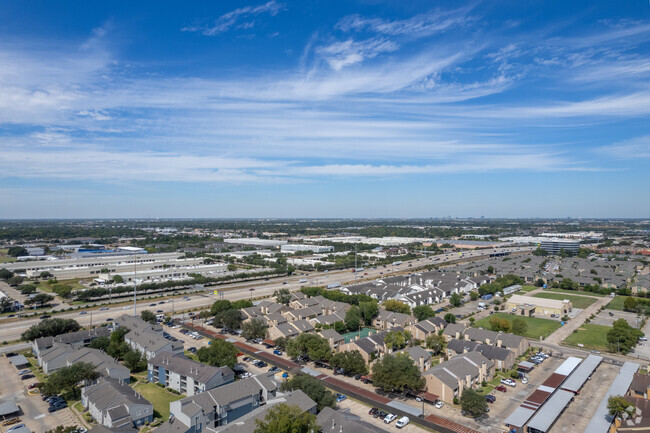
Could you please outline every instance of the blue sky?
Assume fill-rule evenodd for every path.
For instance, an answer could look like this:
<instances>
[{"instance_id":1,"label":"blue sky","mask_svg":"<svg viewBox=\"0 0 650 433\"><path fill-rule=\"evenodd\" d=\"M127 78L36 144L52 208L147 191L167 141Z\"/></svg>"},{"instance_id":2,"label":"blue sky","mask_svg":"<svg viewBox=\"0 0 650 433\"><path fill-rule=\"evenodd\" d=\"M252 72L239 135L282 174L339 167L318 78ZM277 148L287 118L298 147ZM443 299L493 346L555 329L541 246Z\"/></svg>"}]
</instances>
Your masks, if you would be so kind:
<instances>
[{"instance_id":1,"label":"blue sky","mask_svg":"<svg viewBox=\"0 0 650 433\"><path fill-rule=\"evenodd\" d=\"M130 217L407 217L452 216L522 217L650 217L650 4L645 0L617 2L607 1L288 1L109 2L15 1L0 3L0 170L1 218Z\"/></svg>"}]
</instances>

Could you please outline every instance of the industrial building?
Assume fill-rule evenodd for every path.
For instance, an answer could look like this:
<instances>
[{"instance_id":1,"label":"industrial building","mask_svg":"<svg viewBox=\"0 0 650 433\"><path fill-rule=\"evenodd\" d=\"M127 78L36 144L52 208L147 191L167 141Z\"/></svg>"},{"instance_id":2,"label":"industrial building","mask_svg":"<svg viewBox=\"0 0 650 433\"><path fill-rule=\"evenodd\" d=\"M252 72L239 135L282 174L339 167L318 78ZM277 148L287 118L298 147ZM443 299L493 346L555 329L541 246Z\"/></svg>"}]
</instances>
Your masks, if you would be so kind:
<instances>
[{"instance_id":1,"label":"industrial building","mask_svg":"<svg viewBox=\"0 0 650 433\"><path fill-rule=\"evenodd\" d=\"M579 242L575 240L559 239L550 239L546 240L541 240L540 248L544 249L550 254L559 254L561 250L572 253L577 253L579 249Z\"/></svg>"},{"instance_id":2,"label":"industrial building","mask_svg":"<svg viewBox=\"0 0 650 433\"><path fill-rule=\"evenodd\" d=\"M334 252L334 246L318 245L294 244L281 245L281 253L291 253L296 252L311 251L315 253L319 253Z\"/></svg>"},{"instance_id":3,"label":"industrial building","mask_svg":"<svg viewBox=\"0 0 650 433\"><path fill-rule=\"evenodd\" d=\"M243 245L257 246L270 247L277 247L288 244L288 241L284 240L265 239L255 238L228 238L224 239L224 243Z\"/></svg>"},{"instance_id":4,"label":"industrial building","mask_svg":"<svg viewBox=\"0 0 650 433\"><path fill-rule=\"evenodd\" d=\"M179 267L170 267L158 269L140 270L138 264L138 269L135 273L132 266L128 272L112 272L98 276L100 280L108 281L112 281L114 276L118 275L122 277L124 282L129 282L136 278L137 282L153 282L173 280L186 279L191 278L191 274L198 274L207 277L216 277L221 276L227 272L227 264L221 263L216 264Z\"/></svg>"}]
</instances>

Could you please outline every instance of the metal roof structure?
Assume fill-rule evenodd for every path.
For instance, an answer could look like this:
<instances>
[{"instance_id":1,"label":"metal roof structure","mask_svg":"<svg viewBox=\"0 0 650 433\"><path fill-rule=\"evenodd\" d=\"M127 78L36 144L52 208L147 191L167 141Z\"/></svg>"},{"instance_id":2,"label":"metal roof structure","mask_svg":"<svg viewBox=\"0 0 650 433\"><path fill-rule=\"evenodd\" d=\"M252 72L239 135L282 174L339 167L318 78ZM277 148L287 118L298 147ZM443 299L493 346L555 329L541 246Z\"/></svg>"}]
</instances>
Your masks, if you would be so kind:
<instances>
[{"instance_id":1,"label":"metal roof structure","mask_svg":"<svg viewBox=\"0 0 650 433\"><path fill-rule=\"evenodd\" d=\"M547 432L551 427L570 401L574 398L574 394L571 392L559 390L549 399L528 424L529 431Z\"/></svg>"},{"instance_id":2,"label":"metal roof structure","mask_svg":"<svg viewBox=\"0 0 650 433\"><path fill-rule=\"evenodd\" d=\"M556 369L554 373L563 375L567 376L573 372L578 365L582 362L582 358L573 357L569 357Z\"/></svg>"},{"instance_id":3,"label":"metal roof structure","mask_svg":"<svg viewBox=\"0 0 650 433\"><path fill-rule=\"evenodd\" d=\"M421 414L423 413L422 409L416 408L407 404L397 401L393 400L386 404L386 405L407 413L411 415L412 416L417 417Z\"/></svg>"},{"instance_id":4,"label":"metal roof structure","mask_svg":"<svg viewBox=\"0 0 650 433\"><path fill-rule=\"evenodd\" d=\"M630 362L625 362L620 371L600 403L589 424L584 431L584 433L606 433L609 429L612 423L613 419L609 414L607 406L608 398L614 395L624 395L631 385L634 375L640 366L636 363Z\"/></svg>"},{"instance_id":5,"label":"metal roof structure","mask_svg":"<svg viewBox=\"0 0 650 433\"><path fill-rule=\"evenodd\" d=\"M0 416L5 416L18 412L19 410L18 406L13 401L9 401L0 404Z\"/></svg>"},{"instance_id":6,"label":"metal roof structure","mask_svg":"<svg viewBox=\"0 0 650 433\"><path fill-rule=\"evenodd\" d=\"M528 421L534 414L535 410L527 408L520 406L503 422L508 426L520 428L525 425Z\"/></svg>"},{"instance_id":7,"label":"metal roof structure","mask_svg":"<svg viewBox=\"0 0 650 433\"><path fill-rule=\"evenodd\" d=\"M570 376L561 387L562 389L576 393L580 390L588 378L596 369L602 361L604 357L593 355L589 355L584 361Z\"/></svg>"},{"instance_id":8,"label":"metal roof structure","mask_svg":"<svg viewBox=\"0 0 650 433\"><path fill-rule=\"evenodd\" d=\"M535 364L532 363L527 361L522 361L516 366L519 368L520 368L527 370L531 370L533 367L534 369Z\"/></svg>"},{"instance_id":9,"label":"metal roof structure","mask_svg":"<svg viewBox=\"0 0 650 433\"><path fill-rule=\"evenodd\" d=\"M24 355L16 355L18 356L13 356L9 358L10 361L14 366L19 367L30 365L29 361L28 361Z\"/></svg>"}]
</instances>

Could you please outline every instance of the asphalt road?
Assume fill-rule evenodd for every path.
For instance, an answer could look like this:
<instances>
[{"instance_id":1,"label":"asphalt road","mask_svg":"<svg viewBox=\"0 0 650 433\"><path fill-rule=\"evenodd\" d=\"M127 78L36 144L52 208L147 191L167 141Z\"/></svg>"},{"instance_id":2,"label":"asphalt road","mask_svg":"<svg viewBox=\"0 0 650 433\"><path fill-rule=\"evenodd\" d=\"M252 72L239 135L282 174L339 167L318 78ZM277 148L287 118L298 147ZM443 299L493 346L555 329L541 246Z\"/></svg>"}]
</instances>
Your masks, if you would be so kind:
<instances>
[{"instance_id":1,"label":"asphalt road","mask_svg":"<svg viewBox=\"0 0 650 433\"><path fill-rule=\"evenodd\" d=\"M435 264L440 264L463 260L472 260L488 255L493 252L512 252L533 251L533 247L504 248L450 253L407 261L398 266L387 265L386 267L380 266L375 269L368 268L356 274L349 270L343 270L324 272L317 272L273 278L268 281L261 280L228 284L207 288L205 293L189 294L190 300L185 300L179 296L139 301L136 306L137 314L146 309L156 311L160 309L163 313L206 308L219 299L235 300L256 297L270 296L277 290L283 288L295 291L304 286L320 285L325 286L336 283L347 284L376 279L380 277L414 271L419 267ZM73 318L83 326L104 323L110 318L114 319L121 314L133 314L133 303L125 299L125 304L109 307L101 312L96 306L73 312L55 314L59 318ZM0 341L14 341L20 339L20 335L31 326L39 322L40 318L21 319L15 318L5 319L0 320ZM300 283L300 279L307 279L307 282ZM213 295L214 290L218 291L220 295ZM86 310L86 314L79 313Z\"/></svg>"}]
</instances>

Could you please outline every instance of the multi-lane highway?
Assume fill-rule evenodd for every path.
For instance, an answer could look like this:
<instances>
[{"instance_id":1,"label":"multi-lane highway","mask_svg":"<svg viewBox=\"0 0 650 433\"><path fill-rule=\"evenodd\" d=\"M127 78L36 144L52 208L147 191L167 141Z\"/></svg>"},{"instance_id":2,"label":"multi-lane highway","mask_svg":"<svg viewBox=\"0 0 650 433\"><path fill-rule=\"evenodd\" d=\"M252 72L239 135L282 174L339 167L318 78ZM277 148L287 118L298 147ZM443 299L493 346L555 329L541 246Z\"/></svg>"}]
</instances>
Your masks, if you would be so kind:
<instances>
[{"instance_id":1,"label":"multi-lane highway","mask_svg":"<svg viewBox=\"0 0 650 433\"><path fill-rule=\"evenodd\" d=\"M506 248L449 253L406 261L398 266L389 265L375 268L367 268L355 274L349 270L310 273L305 275L300 274L287 277L281 277L264 280L228 284L207 288L205 292L189 294L189 301L181 296L170 296L148 300L138 300L136 308L137 315L145 309L167 313L207 308L217 299L234 300L270 296L278 289L286 288L292 291L298 290L303 286L317 285L322 286L338 283L343 285L358 281L374 279L384 276L413 271L427 265L448 263L460 260L472 260L481 258L496 252L519 252L532 251L534 247L510 247ZM132 301L127 304L113 305L101 310L97 307L90 307L72 312L55 314L55 317L76 319L82 326L103 323L122 314L134 314ZM12 341L20 339L20 335L32 325L39 322L40 318L18 319L13 318L0 320L0 341ZM218 291L218 295L213 294L214 289ZM124 298L125 304L129 300Z\"/></svg>"}]
</instances>

